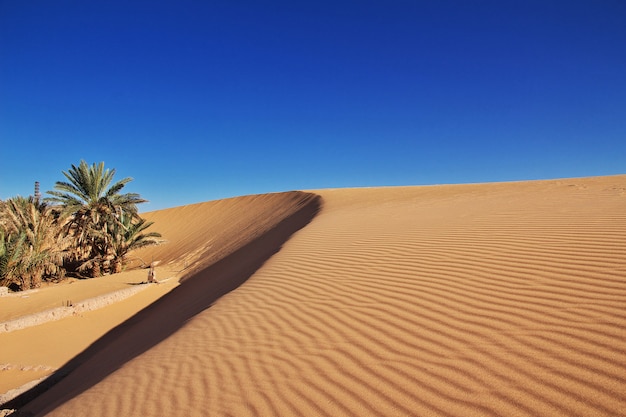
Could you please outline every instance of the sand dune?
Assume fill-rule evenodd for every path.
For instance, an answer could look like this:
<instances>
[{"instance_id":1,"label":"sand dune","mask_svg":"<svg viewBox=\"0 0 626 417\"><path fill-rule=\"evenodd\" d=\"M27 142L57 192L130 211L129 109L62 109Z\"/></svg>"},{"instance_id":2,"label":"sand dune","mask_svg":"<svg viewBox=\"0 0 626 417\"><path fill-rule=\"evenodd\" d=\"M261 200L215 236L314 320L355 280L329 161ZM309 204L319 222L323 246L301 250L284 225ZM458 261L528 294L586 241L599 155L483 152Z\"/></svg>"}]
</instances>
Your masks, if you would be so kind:
<instances>
[{"instance_id":1,"label":"sand dune","mask_svg":"<svg viewBox=\"0 0 626 417\"><path fill-rule=\"evenodd\" d=\"M24 415L97 416L160 416L164 415L211 416L504 416L626 416L626 176L546 181L448 186L321 190L323 209L309 224L297 232L255 272L245 261L266 246L255 239L225 265L197 262L194 277L136 317L135 338L116 333L101 343L103 354L84 357L64 380L22 408ZM183 300L200 303L156 343L118 364L110 356L138 346L119 347L120 342L152 337L172 313L187 308ZM208 291L210 276L223 276L228 280L251 275L246 282L211 305L194 295L193 284ZM183 232L193 244L172 256L177 259L195 248L206 250L206 234L196 235L196 228ZM187 223L182 215L172 220L164 215L154 221ZM97 358L102 374L89 382ZM164 249L158 256L167 261L169 253ZM85 380L89 389L76 387Z\"/></svg>"},{"instance_id":2,"label":"sand dune","mask_svg":"<svg viewBox=\"0 0 626 417\"><path fill-rule=\"evenodd\" d=\"M147 248L135 254L139 264L156 260L161 261L156 270L160 285L139 285L146 282L146 269L141 269L104 277L61 284L0 299L0 394L0 403L17 395L21 386L52 373L66 373L75 361L58 370L65 363L84 350L95 340L178 286L179 282L191 277L200 266L223 258L270 231L274 230L288 219L306 222L306 218L298 214L305 207L318 210L318 196L299 192L289 192L236 198L181 207L146 214L145 217L166 215L169 220L155 225L168 242L158 247ZM129 291L133 292L141 288L141 293L121 302L117 301ZM116 305L90 312L93 303L97 308L116 300ZM271 242L264 251L277 250L279 242ZM206 294L198 294L206 304L212 301ZM219 288L211 284L210 292L215 295ZM236 286L236 280L231 280L228 285ZM194 238L203 238L200 246ZM61 307L70 301L73 307ZM169 248L164 255L162 247Z\"/></svg>"}]
</instances>

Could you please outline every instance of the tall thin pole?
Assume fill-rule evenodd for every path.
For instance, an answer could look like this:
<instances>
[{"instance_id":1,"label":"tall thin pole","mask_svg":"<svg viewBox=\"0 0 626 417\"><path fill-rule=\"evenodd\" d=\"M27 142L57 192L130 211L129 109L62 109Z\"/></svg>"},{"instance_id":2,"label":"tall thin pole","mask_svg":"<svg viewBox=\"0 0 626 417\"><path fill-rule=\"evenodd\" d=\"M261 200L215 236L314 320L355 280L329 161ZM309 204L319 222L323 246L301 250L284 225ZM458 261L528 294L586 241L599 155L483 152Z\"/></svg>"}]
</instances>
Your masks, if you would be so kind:
<instances>
[{"instance_id":1,"label":"tall thin pole","mask_svg":"<svg viewBox=\"0 0 626 417\"><path fill-rule=\"evenodd\" d=\"M37 204L38 202L39 204L41 196L40 191L40 185L39 181L35 181L34 194L34 198Z\"/></svg>"}]
</instances>

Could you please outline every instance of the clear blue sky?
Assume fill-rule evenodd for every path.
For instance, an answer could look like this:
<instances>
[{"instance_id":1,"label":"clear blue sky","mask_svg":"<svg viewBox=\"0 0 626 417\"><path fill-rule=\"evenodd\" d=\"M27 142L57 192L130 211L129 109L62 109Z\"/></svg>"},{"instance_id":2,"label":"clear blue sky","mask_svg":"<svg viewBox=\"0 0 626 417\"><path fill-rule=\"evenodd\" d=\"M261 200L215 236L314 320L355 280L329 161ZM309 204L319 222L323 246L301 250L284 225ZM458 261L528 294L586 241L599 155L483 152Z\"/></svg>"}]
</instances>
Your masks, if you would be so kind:
<instances>
[{"instance_id":1,"label":"clear blue sky","mask_svg":"<svg viewBox=\"0 0 626 417\"><path fill-rule=\"evenodd\" d=\"M622 0L515 0L258 1L0 0L0 199L32 193L34 180L41 181L42 191L50 190L69 168L83 159L117 169L116 178L134 177L126 188L150 200L143 211L240 195L297 189L482 182L621 174L626 173L626 2Z\"/></svg>"}]
</instances>

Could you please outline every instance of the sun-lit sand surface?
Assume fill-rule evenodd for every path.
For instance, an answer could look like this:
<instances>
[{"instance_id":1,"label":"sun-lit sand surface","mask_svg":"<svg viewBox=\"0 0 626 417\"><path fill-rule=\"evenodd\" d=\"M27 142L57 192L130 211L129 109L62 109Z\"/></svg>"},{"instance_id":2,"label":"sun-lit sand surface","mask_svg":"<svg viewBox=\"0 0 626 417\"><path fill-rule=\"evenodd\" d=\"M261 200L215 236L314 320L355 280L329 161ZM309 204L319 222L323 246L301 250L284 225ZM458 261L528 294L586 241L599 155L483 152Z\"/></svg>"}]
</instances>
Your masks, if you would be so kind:
<instances>
[{"instance_id":1,"label":"sun-lit sand surface","mask_svg":"<svg viewBox=\"0 0 626 417\"><path fill-rule=\"evenodd\" d=\"M53 284L41 289L0 297L0 394L8 392L12 395L0 395L0 402L13 396L18 388L34 380L50 375L105 333L129 318L179 285L179 281L201 268L230 253L273 228L283 219L290 216L311 198L303 193L282 193L256 196L247 196L174 208L143 215L158 223L152 228L162 233L165 244L132 253L135 266L146 265L153 261L159 262L156 269L159 285L143 285L147 279L147 269L140 269L89 280L73 280L60 284ZM122 301L95 311L80 311L76 314L54 321L66 304L79 305L90 300L107 301L121 292L140 288L140 292ZM26 328L5 334L2 323L26 321ZM31 327L33 315L48 323Z\"/></svg>"},{"instance_id":2,"label":"sun-lit sand surface","mask_svg":"<svg viewBox=\"0 0 626 417\"><path fill-rule=\"evenodd\" d=\"M310 199L299 205L295 196L260 196L237 206L234 217L216 208L229 200L149 213L156 230L175 230L178 235L165 236L171 242L143 255L163 261L158 268L188 271L190 279L172 288L153 305L107 335L71 363L67 376L21 409L25 415L92 416L410 416L626 416L626 175L621 176L511 183L446 186L321 190L322 208L308 225L315 209ZM0 335L2 345L37 329L73 334L77 317ZM135 297L147 299L149 289L126 300L88 314L127 309L129 315ZM225 289L223 282L243 281L240 287L215 301L203 302ZM61 366L34 354L20 359L31 365ZM231 252L229 256L211 267L212 262ZM234 227L233 218L247 218Z\"/></svg>"}]
</instances>

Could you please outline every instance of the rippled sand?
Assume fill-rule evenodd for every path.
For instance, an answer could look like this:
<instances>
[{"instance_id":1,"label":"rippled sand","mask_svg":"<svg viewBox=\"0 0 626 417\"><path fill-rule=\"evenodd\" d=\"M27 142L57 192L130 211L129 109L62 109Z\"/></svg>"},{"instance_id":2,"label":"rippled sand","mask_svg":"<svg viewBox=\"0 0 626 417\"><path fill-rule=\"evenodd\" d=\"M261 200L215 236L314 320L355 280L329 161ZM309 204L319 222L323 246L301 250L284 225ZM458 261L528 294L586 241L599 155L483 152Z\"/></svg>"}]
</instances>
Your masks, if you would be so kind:
<instances>
[{"instance_id":1,"label":"rippled sand","mask_svg":"<svg viewBox=\"0 0 626 417\"><path fill-rule=\"evenodd\" d=\"M447 186L320 190L321 208L317 214L309 199L306 213L289 211L284 219L298 218L292 227L262 244L244 246L238 257L217 268L209 262L197 264L196 275L159 300L161 304L139 318L128 331L117 335L52 389L22 408L37 415L54 399L53 416L160 416L164 415L211 416L613 416L626 414L626 176L563 180ZM120 363L103 359L136 348L132 345L155 334L179 308L185 310L185 299L198 306L164 337ZM176 220L188 228L179 232L197 248L208 248L210 236L179 213L171 219L165 211L152 213L157 224ZM208 282L221 276L242 281L242 286L205 306L201 302L214 288ZM81 367L105 368L101 379L82 387ZM184 257L190 247L178 249L171 259ZM246 265L256 255L258 265ZM194 291L173 293L187 286Z\"/></svg>"}]
</instances>

